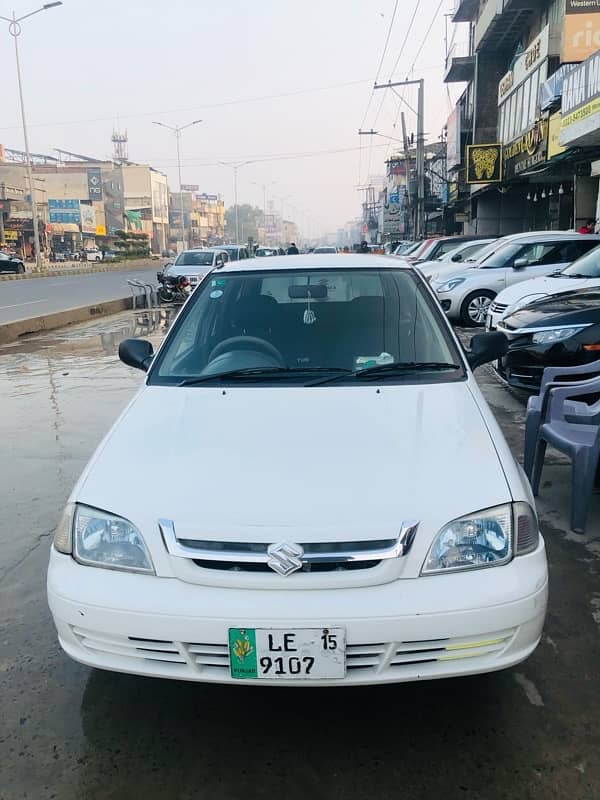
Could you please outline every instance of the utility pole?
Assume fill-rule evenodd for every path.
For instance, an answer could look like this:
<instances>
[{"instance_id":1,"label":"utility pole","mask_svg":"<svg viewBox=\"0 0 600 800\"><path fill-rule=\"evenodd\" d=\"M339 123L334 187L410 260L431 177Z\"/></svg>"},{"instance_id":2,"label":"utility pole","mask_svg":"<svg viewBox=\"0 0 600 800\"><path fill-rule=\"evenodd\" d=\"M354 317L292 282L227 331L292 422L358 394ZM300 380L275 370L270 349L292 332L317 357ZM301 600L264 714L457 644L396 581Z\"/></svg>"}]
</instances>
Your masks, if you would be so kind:
<instances>
[{"instance_id":1,"label":"utility pole","mask_svg":"<svg viewBox=\"0 0 600 800\"><path fill-rule=\"evenodd\" d=\"M238 205L238 189L237 174L239 169L243 167L256 162L248 160L249 161L237 162L224 162L220 161L219 164L225 166L232 167L234 176L234 198L235 220L235 243L240 244L239 212ZM242 240L243 238L243 231L242 233Z\"/></svg>"},{"instance_id":2,"label":"utility pole","mask_svg":"<svg viewBox=\"0 0 600 800\"><path fill-rule=\"evenodd\" d=\"M416 234L416 238L422 238L424 234L425 178L424 170L425 154L424 129L424 79L395 82L389 82L385 84L375 84L374 89L385 89L411 85L418 85L419 89L418 96L417 123L417 153L416 151L417 185ZM404 102L403 98L399 98Z\"/></svg>"},{"instance_id":3,"label":"utility pole","mask_svg":"<svg viewBox=\"0 0 600 800\"><path fill-rule=\"evenodd\" d=\"M415 228L412 216L412 207L410 191L410 166L411 162L406 129L405 115L402 111L401 116L402 133L404 145L406 180L407 194L408 218L410 222L410 226L409 235Z\"/></svg>"}]
</instances>

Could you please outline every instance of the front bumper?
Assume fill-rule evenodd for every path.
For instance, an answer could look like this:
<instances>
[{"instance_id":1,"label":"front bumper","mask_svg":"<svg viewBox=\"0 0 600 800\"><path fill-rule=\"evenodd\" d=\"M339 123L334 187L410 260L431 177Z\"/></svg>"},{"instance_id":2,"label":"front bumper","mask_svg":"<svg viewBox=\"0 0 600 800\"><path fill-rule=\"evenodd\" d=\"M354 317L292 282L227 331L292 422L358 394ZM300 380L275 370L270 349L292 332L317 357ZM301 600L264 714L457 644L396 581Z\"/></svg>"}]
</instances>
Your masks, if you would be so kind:
<instances>
[{"instance_id":1,"label":"front bumper","mask_svg":"<svg viewBox=\"0 0 600 800\"><path fill-rule=\"evenodd\" d=\"M441 305L443 310L448 317L452 319L457 319L460 315L460 298L458 298L452 293L440 293L436 292L436 295Z\"/></svg>"},{"instance_id":2,"label":"front bumper","mask_svg":"<svg viewBox=\"0 0 600 800\"><path fill-rule=\"evenodd\" d=\"M525 660L536 647L541 635L547 605L547 566L543 540L536 551L501 567L449 575L426 577L366 588L294 591L240 590L192 585L176 579L123 573L83 566L52 549L48 575L48 598L62 648L74 659L93 667L148 676L222 683L237 682L229 676L228 628L298 628L345 627L347 639L346 675L343 679L310 681L310 685L364 685L450 677L500 670ZM252 684L274 685L279 681L252 680ZM306 685L305 681L284 680L285 685Z\"/></svg>"}]
</instances>

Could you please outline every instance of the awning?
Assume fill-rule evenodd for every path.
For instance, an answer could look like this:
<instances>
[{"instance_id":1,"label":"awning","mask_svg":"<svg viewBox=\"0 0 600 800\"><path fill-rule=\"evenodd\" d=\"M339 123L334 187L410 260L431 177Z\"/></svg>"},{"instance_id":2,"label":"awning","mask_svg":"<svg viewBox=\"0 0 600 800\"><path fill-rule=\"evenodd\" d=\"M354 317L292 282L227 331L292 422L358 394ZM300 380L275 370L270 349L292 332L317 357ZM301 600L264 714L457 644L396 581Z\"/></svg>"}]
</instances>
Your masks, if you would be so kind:
<instances>
[{"instance_id":1,"label":"awning","mask_svg":"<svg viewBox=\"0 0 600 800\"><path fill-rule=\"evenodd\" d=\"M80 233L80 229L78 225L74 223L51 223L52 235L60 235L66 233Z\"/></svg>"}]
</instances>

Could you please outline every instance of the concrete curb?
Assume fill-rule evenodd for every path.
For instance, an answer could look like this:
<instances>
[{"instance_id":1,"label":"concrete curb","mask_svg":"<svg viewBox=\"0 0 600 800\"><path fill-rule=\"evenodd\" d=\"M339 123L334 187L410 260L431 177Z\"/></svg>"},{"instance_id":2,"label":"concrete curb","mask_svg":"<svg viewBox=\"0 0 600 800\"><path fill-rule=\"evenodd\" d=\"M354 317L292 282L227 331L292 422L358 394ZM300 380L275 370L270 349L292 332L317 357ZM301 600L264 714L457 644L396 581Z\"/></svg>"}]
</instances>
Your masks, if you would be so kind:
<instances>
[{"instance_id":1,"label":"concrete curb","mask_svg":"<svg viewBox=\"0 0 600 800\"><path fill-rule=\"evenodd\" d=\"M13 321L0 325L0 345L16 341L22 336L43 331L48 331L73 324L88 321L94 318L115 314L132 308L132 297L127 297L101 303L79 307L32 318Z\"/></svg>"},{"instance_id":2,"label":"concrete curb","mask_svg":"<svg viewBox=\"0 0 600 800\"><path fill-rule=\"evenodd\" d=\"M84 267L69 269L49 269L42 272L27 272L23 274L16 274L0 275L0 281L23 280L38 278L71 276L70 275L92 274L106 272L111 272L126 271L134 269L155 268L158 272L162 264L160 261L155 261L149 264L147 260L136 261L120 262L114 265L98 267Z\"/></svg>"}]
</instances>

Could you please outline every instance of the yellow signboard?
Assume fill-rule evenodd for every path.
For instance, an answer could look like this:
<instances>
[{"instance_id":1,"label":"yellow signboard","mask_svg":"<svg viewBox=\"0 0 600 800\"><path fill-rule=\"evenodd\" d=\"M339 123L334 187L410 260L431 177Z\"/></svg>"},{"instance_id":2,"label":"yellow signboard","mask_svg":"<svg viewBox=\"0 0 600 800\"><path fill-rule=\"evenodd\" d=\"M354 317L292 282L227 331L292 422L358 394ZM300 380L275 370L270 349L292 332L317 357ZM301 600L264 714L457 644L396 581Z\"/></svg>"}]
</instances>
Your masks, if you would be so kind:
<instances>
[{"instance_id":1,"label":"yellow signboard","mask_svg":"<svg viewBox=\"0 0 600 800\"><path fill-rule=\"evenodd\" d=\"M103 225L96 225L95 231L95 235L98 236L106 236L106 227Z\"/></svg>"},{"instance_id":2,"label":"yellow signboard","mask_svg":"<svg viewBox=\"0 0 600 800\"><path fill-rule=\"evenodd\" d=\"M567 148L559 144L559 138L561 127L561 115L560 111L552 115L549 119L548 148L547 156L548 160L566 151Z\"/></svg>"},{"instance_id":3,"label":"yellow signboard","mask_svg":"<svg viewBox=\"0 0 600 800\"><path fill-rule=\"evenodd\" d=\"M502 181L502 145L499 143L489 144L471 145L467 146L467 170L466 181L468 184L479 183L497 183Z\"/></svg>"},{"instance_id":4,"label":"yellow signboard","mask_svg":"<svg viewBox=\"0 0 600 800\"><path fill-rule=\"evenodd\" d=\"M18 241L18 231L6 230L4 232L4 239L7 241Z\"/></svg>"}]
</instances>

